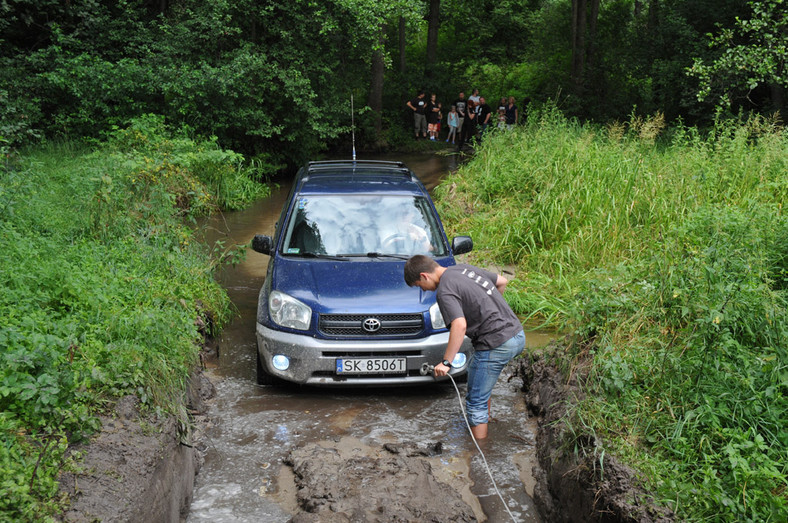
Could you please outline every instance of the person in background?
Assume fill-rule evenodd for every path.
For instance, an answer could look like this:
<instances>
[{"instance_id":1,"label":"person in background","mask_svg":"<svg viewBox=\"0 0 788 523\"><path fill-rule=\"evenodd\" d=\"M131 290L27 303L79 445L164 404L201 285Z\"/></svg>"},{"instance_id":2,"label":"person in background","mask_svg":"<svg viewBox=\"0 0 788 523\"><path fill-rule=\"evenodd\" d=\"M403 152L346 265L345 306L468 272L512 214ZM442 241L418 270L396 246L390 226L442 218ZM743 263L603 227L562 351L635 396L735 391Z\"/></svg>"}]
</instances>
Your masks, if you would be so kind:
<instances>
[{"instance_id":1,"label":"person in background","mask_svg":"<svg viewBox=\"0 0 788 523\"><path fill-rule=\"evenodd\" d=\"M423 90L418 92L417 96L413 99L407 102L406 104L414 113L414 122L416 139L419 138L420 131L425 139L427 137L426 106L425 93Z\"/></svg>"},{"instance_id":2,"label":"person in background","mask_svg":"<svg viewBox=\"0 0 788 523\"><path fill-rule=\"evenodd\" d=\"M458 113L456 109L456 105L452 105L451 110L448 114L447 121L449 129L448 134L446 141L447 142L451 141L453 145L455 142L458 126L459 128L459 118Z\"/></svg>"},{"instance_id":3,"label":"person in background","mask_svg":"<svg viewBox=\"0 0 788 523\"><path fill-rule=\"evenodd\" d=\"M457 100L453 103L456 107L458 115L458 128L457 132L461 134L463 126L467 108L467 101L464 92L460 92Z\"/></svg>"},{"instance_id":4,"label":"person in background","mask_svg":"<svg viewBox=\"0 0 788 523\"><path fill-rule=\"evenodd\" d=\"M435 365L433 373L437 377L447 375L466 335L471 339L475 352L469 361L466 400L466 409L473 436L477 440L487 438L493 388L506 364L523 351L525 344L525 336L522 324L502 296L508 280L502 276L470 265L460 264L448 267L440 266L433 258L423 255L417 255L408 259L404 268L404 280L409 287L417 286L423 291L435 291L439 307L445 322L449 327L449 338L442 362Z\"/></svg>"},{"instance_id":5,"label":"person in background","mask_svg":"<svg viewBox=\"0 0 788 523\"><path fill-rule=\"evenodd\" d=\"M479 89L473 89L472 95L469 97L469 101L473 101L476 106L478 107L480 103L480 100Z\"/></svg>"},{"instance_id":6,"label":"person in background","mask_svg":"<svg viewBox=\"0 0 788 523\"><path fill-rule=\"evenodd\" d=\"M515 98L511 95L508 100L505 111L506 117L506 121L507 129L511 130L517 124L518 116L518 109L515 103Z\"/></svg>"},{"instance_id":7,"label":"person in background","mask_svg":"<svg viewBox=\"0 0 788 523\"><path fill-rule=\"evenodd\" d=\"M441 105L436 98L436 94L432 93L426 108L427 120L427 128L430 140L434 141L437 139L438 127L441 117Z\"/></svg>"},{"instance_id":8,"label":"person in background","mask_svg":"<svg viewBox=\"0 0 788 523\"><path fill-rule=\"evenodd\" d=\"M469 142L475 135L477 128L477 116L475 110L475 103L469 100L466 109L466 115L465 120L460 131L460 137L457 146L457 150L461 151L466 142Z\"/></svg>"},{"instance_id":9,"label":"person in background","mask_svg":"<svg viewBox=\"0 0 788 523\"><path fill-rule=\"evenodd\" d=\"M480 131L480 139L484 139L484 134L490 123L492 112L491 108L486 102L484 97L480 97L480 104L478 107L478 123Z\"/></svg>"},{"instance_id":10,"label":"person in background","mask_svg":"<svg viewBox=\"0 0 788 523\"><path fill-rule=\"evenodd\" d=\"M505 107L499 107L498 111L498 115L497 117L498 123L497 127L502 130L506 129L506 120Z\"/></svg>"}]
</instances>

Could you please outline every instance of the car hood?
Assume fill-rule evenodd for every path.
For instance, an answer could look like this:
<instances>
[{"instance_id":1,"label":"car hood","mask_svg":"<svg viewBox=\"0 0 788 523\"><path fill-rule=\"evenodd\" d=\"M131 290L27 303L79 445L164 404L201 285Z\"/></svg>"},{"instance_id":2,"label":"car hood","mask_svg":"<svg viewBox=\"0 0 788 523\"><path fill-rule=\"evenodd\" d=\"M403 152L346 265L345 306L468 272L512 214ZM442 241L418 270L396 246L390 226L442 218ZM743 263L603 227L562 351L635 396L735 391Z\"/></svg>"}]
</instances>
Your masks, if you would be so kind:
<instances>
[{"instance_id":1,"label":"car hood","mask_svg":"<svg viewBox=\"0 0 788 523\"><path fill-rule=\"evenodd\" d=\"M405 284L403 276L404 260L380 258L351 259L347 261L321 260L283 257L278 260L272 275L271 288L285 293L303 302L319 313L355 313L384 311L388 313L420 312L425 310L435 302L435 292L422 292L418 287L410 288Z\"/></svg>"}]
</instances>

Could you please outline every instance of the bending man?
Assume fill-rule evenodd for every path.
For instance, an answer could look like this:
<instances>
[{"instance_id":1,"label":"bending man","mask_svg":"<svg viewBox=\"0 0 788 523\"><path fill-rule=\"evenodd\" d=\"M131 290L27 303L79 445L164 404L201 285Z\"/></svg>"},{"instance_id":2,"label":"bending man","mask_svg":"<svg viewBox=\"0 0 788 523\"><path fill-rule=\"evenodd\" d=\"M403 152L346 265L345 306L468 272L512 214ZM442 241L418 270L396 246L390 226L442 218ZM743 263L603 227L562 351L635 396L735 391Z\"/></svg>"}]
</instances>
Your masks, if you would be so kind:
<instances>
[{"instance_id":1,"label":"bending man","mask_svg":"<svg viewBox=\"0 0 788 523\"><path fill-rule=\"evenodd\" d=\"M446 324L450 326L449 340L444 353L444 361L436 365L434 371L435 377L448 375L451 362L457 354L466 335L472 340L475 351L469 365L466 401L466 408L473 435L477 440L487 437L492 390L505 365L524 350L525 337L522 325L502 296L508 280L502 276L466 264L444 267L428 256L416 255L407 260L404 270L405 282L410 286L417 286L425 291L436 291L438 304Z\"/></svg>"}]
</instances>

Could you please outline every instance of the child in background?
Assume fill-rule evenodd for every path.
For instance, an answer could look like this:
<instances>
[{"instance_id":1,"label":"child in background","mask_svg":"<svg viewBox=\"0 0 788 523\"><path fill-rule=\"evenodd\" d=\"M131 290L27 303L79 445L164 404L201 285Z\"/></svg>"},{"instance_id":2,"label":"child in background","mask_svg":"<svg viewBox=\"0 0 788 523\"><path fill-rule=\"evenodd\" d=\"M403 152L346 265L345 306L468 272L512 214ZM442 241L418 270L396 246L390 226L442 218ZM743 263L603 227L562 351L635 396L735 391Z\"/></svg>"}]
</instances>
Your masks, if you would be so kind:
<instances>
[{"instance_id":1,"label":"child in background","mask_svg":"<svg viewBox=\"0 0 788 523\"><path fill-rule=\"evenodd\" d=\"M450 139L452 144L454 144L457 131L459 123L459 117L456 109L456 105L452 105L451 110L448 114L447 122L449 127L449 131L446 141L447 143Z\"/></svg>"},{"instance_id":2,"label":"child in background","mask_svg":"<svg viewBox=\"0 0 788 523\"><path fill-rule=\"evenodd\" d=\"M506 121L505 108L501 107L499 107L498 112L498 128L501 129L505 129L506 127Z\"/></svg>"}]
</instances>

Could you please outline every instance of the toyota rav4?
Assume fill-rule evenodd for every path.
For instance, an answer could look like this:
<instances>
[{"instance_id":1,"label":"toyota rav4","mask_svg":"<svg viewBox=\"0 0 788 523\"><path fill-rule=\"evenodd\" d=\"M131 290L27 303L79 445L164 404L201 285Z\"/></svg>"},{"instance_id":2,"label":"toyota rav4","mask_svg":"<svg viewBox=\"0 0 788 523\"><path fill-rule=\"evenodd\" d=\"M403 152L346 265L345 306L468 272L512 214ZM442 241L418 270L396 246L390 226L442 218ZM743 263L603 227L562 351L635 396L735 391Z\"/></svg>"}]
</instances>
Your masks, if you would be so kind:
<instances>
[{"instance_id":1,"label":"toyota rav4","mask_svg":"<svg viewBox=\"0 0 788 523\"><path fill-rule=\"evenodd\" d=\"M423 369L442 360L449 334L436 302L435 293L407 287L403 277L404 262L415 253L429 255L444 267L455 264L454 256L472 250L472 240L466 236L456 237L449 243L431 198L415 174L402 163L374 161L325 161L308 163L297 174L272 236L256 235L252 243L253 250L270 256L265 282L260 290L256 326L258 383L267 384L282 380L300 384L326 386L383 386L428 383L435 379ZM454 376L464 375L473 349L467 337L449 372Z\"/></svg>"}]
</instances>

